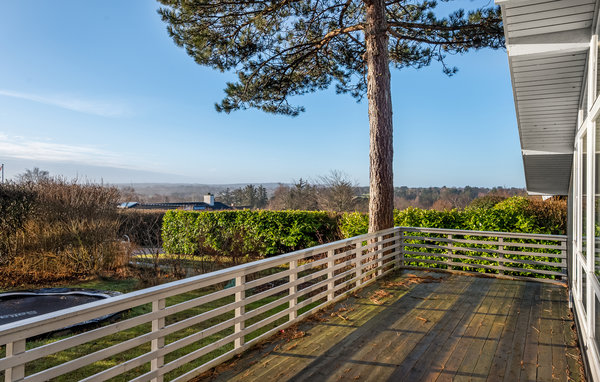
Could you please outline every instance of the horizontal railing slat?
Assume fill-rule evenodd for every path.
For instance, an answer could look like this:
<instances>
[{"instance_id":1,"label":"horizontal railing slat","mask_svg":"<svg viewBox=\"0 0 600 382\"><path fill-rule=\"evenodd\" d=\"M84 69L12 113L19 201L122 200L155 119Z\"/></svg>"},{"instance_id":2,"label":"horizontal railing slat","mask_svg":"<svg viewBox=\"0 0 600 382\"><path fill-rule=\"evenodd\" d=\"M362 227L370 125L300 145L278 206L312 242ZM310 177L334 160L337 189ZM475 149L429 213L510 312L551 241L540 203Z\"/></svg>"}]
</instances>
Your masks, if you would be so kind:
<instances>
[{"instance_id":1,"label":"horizontal railing slat","mask_svg":"<svg viewBox=\"0 0 600 382\"><path fill-rule=\"evenodd\" d=\"M405 250L403 253L416 256L437 257L453 258L469 260L477 260L494 262L511 263L523 264L528 265L547 266L559 268L566 268L566 263L564 259L560 262L552 262L532 260L515 259L499 257L475 256L471 256L452 253L431 253ZM407 259L417 259L408 257ZM522 268L526 270L530 268Z\"/></svg>"},{"instance_id":2,"label":"horizontal railing slat","mask_svg":"<svg viewBox=\"0 0 600 382\"><path fill-rule=\"evenodd\" d=\"M564 243L559 245L548 245L524 243L492 241L467 240L461 239L437 237L415 236L405 236L403 238L407 244L417 241L439 242L444 243L456 243L474 245L482 245L497 246L501 245L505 247L518 248L528 248L539 249L556 250L560 251L566 249Z\"/></svg>"},{"instance_id":3,"label":"horizontal railing slat","mask_svg":"<svg viewBox=\"0 0 600 382\"><path fill-rule=\"evenodd\" d=\"M450 262L431 259L405 258L405 262L417 262L415 263L423 262L454 267L477 268L504 271L508 271L522 273L534 273L542 275L562 276L566 276L566 273L554 271L538 269L524 268L519 268L503 266L492 265L476 263L472 263Z\"/></svg>"},{"instance_id":4,"label":"horizontal railing slat","mask_svg":"<svg viewBox=\"0 0 600 382\"><path fill-rule=\"evenodd\" d=\"M480 236L497 237L521 239L544 240L550 240L565 241L567 237L566 235L535 234L503 232L466 230L450 229L427 228L419 227L398 227L396 228L404 232L416 232L433 233L457 235Z\"/></svg>"},{"instance_id":5,"label":"horizontal railing slat","mask_svg":"<svg viewBox=\"0 0 600 382\"><path fill-rule=\"evenodd\" d=\"M446 245L425 244L415 243L405 243L405 247L425 248L432 249L445 250L466 251L486 253L497 254L504 254L520 256L542 257L563 258L565 256L561 254L547 253L536 252L518 251L511 251L503 249L502 250L489 248L469 247L465 246L461 247Z\"/></svg>"}]
</instances>

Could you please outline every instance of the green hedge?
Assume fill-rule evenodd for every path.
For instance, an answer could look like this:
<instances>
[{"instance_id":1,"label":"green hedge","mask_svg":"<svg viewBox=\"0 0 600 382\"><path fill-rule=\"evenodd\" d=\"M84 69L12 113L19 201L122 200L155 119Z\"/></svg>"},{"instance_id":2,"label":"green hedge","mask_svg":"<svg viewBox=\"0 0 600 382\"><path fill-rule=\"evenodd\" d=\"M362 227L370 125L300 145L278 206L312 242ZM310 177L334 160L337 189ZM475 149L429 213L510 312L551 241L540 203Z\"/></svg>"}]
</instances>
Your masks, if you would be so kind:
<instances>
[{"instance_id":1,"label":"green hedge","mask_svg":"<svg viewBox=\"0 0 600 382\"><path fill-rule=\"evenodd\" d=\"M340 215L325 212L303 211L259 211L242 210L215 212L167 211L163 221L162 232L163 246L166 252L181 254L217 254L239 258L245 260L280 254L336 240L342 237L350 237L366 233L368 229L368 215L359 213L348 213ZM492 207L472 208L461 210L439 211L414 208L394 212L395 226L422 227L490 231L533 233L564 234L566 222L566 203L562 201L548 201L544 202L521 197L513 197L496 204Z\"/></svg>"},{"instance_id":2,"label":"green hedge","mask_svg":"<svg viewBox=\"0 0 600 382\"><path fill-rule=\"evenodd\" d=\"M394 222L395 226L455 229L474 231L556 234L565 234L567 217L565 200L556 200L542 201L521 197L513 197L491 206L485 205L478 207L461 210L438 211L413 208L394 212ZM433 249L420 246L431 242L419 239L409 240L410 236L440 237L438 234L409 233L405 239L405 248L414 253L406 256L405 265L446 269L448 264L432 264L420 260L425 259L443 260L444 249ZM359 213L345 213L340 219L340 230L346 238L366 233L368 229L368 215ZM494 256L486 255L478 259L455 259L452 264L453 269L471 270L487 273L499 273L495 270L470 267L471 264L499 265ZM529 265L505 263L505 265L521 267L524 271L505 271L506 275L521 276L530 276L538 278L554 278L554 276L539 275L527 271L527 269L539 269L559 271L560 268L547 265ZM513 249L535 253L547 253L549 250L537 249L519 248L519 242L531 242L527 240L511 240ZM530 255L504 255L505 259L532 260ZM543 257L539 260L550 262L560 262L559 258ZM468 235L464 239L483 240L487 238ZM481 249L494 249L494 246L480 245ZM471 251L463 253L472 256L478 256ZM458 243L454 243L455 247L468 246ZM555 244L541 241L538 244ZM423 255L413 254L422 251ZM455 251L460 254L460 248Z\"/></svg>"},{"instance_id":3,"label":"green hedge","mask_svg":"<svg viewBox=\"0 0 600 382\"><path fill-rule=\"evenodd\" d=\"M181 211L169 211L164 215L162 232L163 246L166 252L182 254L203 254L214 251L231 256L248 256L253 257L272 256L340 239L336 214L325 212L303 211L261 211L239 210L237 211L205 212Z\"/></svg>"},{"instance_id":4,"label":"green hedge","mask_svg":"<svg viewBox=\"0 0 600 382\"><path fill-rule=\"evenodd\" d=\"M462 210L449 210L441 211L410 208L400 211L394 210L394 226L439 228L487 231L528 233L566 234L566 201L537 201L522 197L513 197L496 204L490 208L474 208ZM368 215L360 213L344 213L340 219L340 231L345 238L367 233L368 229Z\"/></svg>"}]
</instances>

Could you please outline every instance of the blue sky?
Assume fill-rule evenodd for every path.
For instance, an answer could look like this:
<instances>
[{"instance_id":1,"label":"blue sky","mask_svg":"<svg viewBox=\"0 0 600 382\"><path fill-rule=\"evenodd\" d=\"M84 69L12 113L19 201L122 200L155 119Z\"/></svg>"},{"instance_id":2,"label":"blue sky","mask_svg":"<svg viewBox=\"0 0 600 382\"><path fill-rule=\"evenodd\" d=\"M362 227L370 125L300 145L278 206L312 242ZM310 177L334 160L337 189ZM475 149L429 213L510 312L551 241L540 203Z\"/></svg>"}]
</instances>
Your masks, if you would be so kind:
<instances>
[{"instance_id":1,"label":"blue sky","mask_svg":"<svg viewBox=\"0 0 600 382\"><path fill-rule=\"evenodd\" d=\"M368 121L366 100L361 103L346 95L338 95L332 90L299 97L295 101L306 107L306 112L295 118L266 114L255 110L239 111L228 115L215 112L214 103L222 99L225 82L234 77L198 65L168 38L165 26L156 12L158 4L152 0L104 1L57 0L45 1L20 0L4 3L0 19L0 163L5 163L8 178L35 166L49 170L52 174L115 182L176 182L205 183L286 182L300 178L314 178L335 169L343 171L362 185L368 185ZM395 184L413 186L524 186L524 177L507 61L505 51L482 50L448 58L448 63L460 67L455 77L447 78L438 64L419 70L392 71L392 99L394 107ZM451 5L469 8L482 3L464 0Z\"/></svg>"}]
</instances>

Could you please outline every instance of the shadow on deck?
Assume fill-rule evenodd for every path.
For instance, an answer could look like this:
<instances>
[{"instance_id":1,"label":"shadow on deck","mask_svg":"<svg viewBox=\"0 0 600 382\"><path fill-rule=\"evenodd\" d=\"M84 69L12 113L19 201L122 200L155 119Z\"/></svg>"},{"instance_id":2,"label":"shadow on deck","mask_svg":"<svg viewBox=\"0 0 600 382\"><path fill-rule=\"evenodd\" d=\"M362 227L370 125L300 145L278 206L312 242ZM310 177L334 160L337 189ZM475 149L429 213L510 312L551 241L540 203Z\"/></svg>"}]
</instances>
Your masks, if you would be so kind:
<instances>
[{"instance_id":1,"label":"shadow on deck","mask_svg":"<svg viewBox=\"0 0 600 382\"><path fill-rule=\"evenodd\" d=\"M567 289L557 285L420 271L402 271L380 280L347 299L222 365L204 374L197 380L236 381L272 380L283 381L358 381L363 380L388 381L520 381L584 380L580 353L567 300Z\"/></svg>"}]
</instances>

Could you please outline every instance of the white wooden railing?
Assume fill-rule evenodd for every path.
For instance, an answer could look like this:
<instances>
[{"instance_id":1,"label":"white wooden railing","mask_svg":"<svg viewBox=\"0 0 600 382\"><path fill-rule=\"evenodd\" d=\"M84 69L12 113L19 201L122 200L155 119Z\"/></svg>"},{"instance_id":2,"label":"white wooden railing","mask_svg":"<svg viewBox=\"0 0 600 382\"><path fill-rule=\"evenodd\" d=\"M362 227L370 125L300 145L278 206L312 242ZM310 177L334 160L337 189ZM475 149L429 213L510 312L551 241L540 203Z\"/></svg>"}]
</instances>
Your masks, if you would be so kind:
<instances>
[{"instance_id":1,"label":"white wooden railing","mask_svg":"<svg viewBox=\"0 0 600 382\"><path fill-rule=\"evenodd\" d=\"M481 271L503 277L528 278L539 276L551 278L533 280L557 282L566 276L566 237L560 236L397 227L392 229L355 237L166 284L0 326L0 370L6 381L45 381L60 377L64 380L102 381L113 377L137 381L187 380L347 295L395 269L402 267L414 268L435 267L448 270ZM95 318L126 310L122 319L90 330L65 336L53 342L40 340L38 336ZM235 279L233 287L223 287ZM96 343L110 337L108 342Z\"/></svg>"},{"instance_id":2,"label":"white wooden railing","mask_svg":"<svg viewBox=\"0 0 600 382\"><path fill-rule=\"evenodd\" d=\"M533 276L536 281L566 284L567 268L567 237L563 235L530 234L498 232L401 227L403 265L408 268L429 266L450 270L473 271L505 276L516 279L530 280Z\"/></svg>"}]
</instances>

